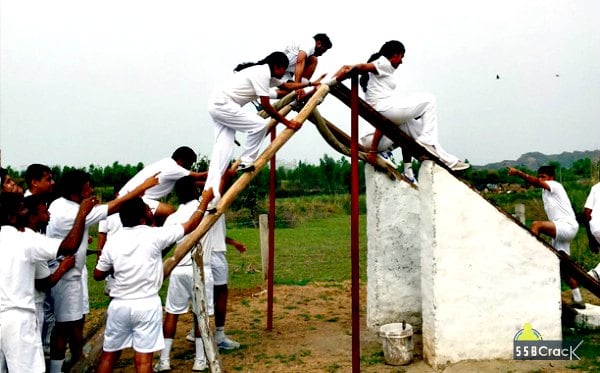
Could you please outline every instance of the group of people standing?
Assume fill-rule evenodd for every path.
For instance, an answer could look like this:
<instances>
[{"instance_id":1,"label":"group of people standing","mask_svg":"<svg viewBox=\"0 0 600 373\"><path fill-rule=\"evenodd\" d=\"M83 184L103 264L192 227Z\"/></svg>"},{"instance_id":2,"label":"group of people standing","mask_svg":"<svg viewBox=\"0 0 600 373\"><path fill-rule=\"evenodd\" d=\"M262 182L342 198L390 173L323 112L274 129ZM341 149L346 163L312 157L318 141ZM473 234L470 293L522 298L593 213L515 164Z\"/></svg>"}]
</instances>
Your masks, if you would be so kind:
<instances>
[{"instance_id":1,"label":"group of people standing","mask_svg":"<svg viewBox=\"0 0 600 373\"><path fill-rule=\"evenodd\" d=\"M93 279L106 282L106 292L111 300L108 308L102 356L97 371L111 372L123 348L134 347L134 365L138 371L151 371L154 352L162 350L154 371L170 371L170 357L178 315L188 312L193 295L192 259L189 253L172 272L165 307L165 319L158 292L163 282L162 258L166 249L192 231L215 206L238 172L251 172L267 130L267 120L243 109L246 104L255 103L272 118L295 131L302 125L281 115L271 104L271 100L296 89L298 101L306 100L319 85L340 82L355 73L360 74L366 101L376 110L396 124L419 144L456 172L470 166L444 150L438 140L438 123L435 97L430 94L398 95L393 75L405 57L405 46L397 40L388 41L365 63L342 66L327 83L324 76L312 80L319 58L333 46L327 34L317 34L306 43L292 43L282 51L274 52L258 62L237 65L234 75L209 97L208 111L214 122L214 143L208 173L191 172L197 154L189 147L180 147L170 156L146 167L121 187L111 201L101 204L95 196L88 173L78 170L67 171L61 176L59 194L55 191L51 171L46 165L31 165L26 172L27 192L15 183L4 169L0 169L2 192L0 196L0 335L0 372L41 372L46 370L42 345L50 345L50 372L69 370L64 361L68 345L72 364L82 357L84 316L89 312L86 258L90 241L88 228L99 223L99 242ZM223 215L202 239L208 314L214 314L215 338L219 348L234 349L241 346L224 333L227 298L228 267L225 253L228 243L241 252L247 251L244 245L226 236ZM569 253L569 243L578 229L567 195L550 169L540 169L537 178L509 168L510 173L544 189L543 199L550 222L534 222L532 232L551 235L557 249ZM371 151L370 157L380 157L389 162L388 153L398 146L377 130L362 140ZM593 212L600 199L596 185L590 196L588 228L597 250L600 239L600 220ZM193 371L208 369L202 341L197 327L190 337L196 349ZM247 132L247 137L237 170L230 170L236 131ZM403 151L403 174L416 184L410 153ZM177 209L162 200L174 189L180 202ZM576 284L570 280L575 304L582 305L582 299ZM597 279L600 267L589 272Z\"/></svg>"},{"instance_id":2,"label":"group of people standing","mask_svg":"<svg viewBox=\"0 0 600 373\"><path fill-rule=\"evenodd\" d=\"M206 172L190 171L198 156L191 148L182 146L171 155L144 168L121 187L113 200L100 204L94 193L89 173L76 169L63 172L56 189L50 167L38 164L30 165L26 172L27 192L12 180L5 169L0 169L2 188L0 195L0 248L3 259L0 263L0 372L55 372L68 371L82 356L85 315L89 313L88 280L86 257L91 254L97 258L93 276L98 282L107 279L105 292L110 298L101 359L97 372L111 372L123 349L133 347L136 371L151 371L154 351L164 350L155 370L169 370L169 354L175 330L171 316L185 313L192 298L193 281L190 257L179 263L171 278L165 309L167 316L163 325L163 308L158 294L163 282L162 258L173 244L181 240L202 221L212 197L212 189L199 193L206 179ZM242 253L247 249L244 245L225 236L225 224L223 216L207 233L202 240L206 277L212 279L205 284L210 304L209 310L215 317L215 339L220 349L235 349L241 346L224 334L227 300L228 267L225 255L226 245L231 244ZM202 339L197 331L190 336L197 348L193 369L199 371L207 368ZM104 238L98 242L98 252L87 250L92 241L88 231L93 225L103 225ZM162 200L175 188L180 203L177 210ZM228 172L221 185L222 190L230 184L233 176ZM49 348L49 367L45 365L44 346ZM70 362L65 363L67 348L70 353Z\"/></svg>"}]
</instances>

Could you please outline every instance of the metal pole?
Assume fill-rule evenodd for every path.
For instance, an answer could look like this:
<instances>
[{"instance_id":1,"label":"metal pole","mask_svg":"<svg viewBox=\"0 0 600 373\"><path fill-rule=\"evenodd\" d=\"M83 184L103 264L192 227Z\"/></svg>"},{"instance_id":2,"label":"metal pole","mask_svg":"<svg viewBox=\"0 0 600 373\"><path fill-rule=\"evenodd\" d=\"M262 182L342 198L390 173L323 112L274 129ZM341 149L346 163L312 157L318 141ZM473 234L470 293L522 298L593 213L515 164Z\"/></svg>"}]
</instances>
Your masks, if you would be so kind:
<instances>
[{"instance_id":1,"label":"metal pole","mask_svg":"<svg viewBox=\"0 0 600 373\"><path fill-rule=\"evenodd\" d=\"M274 289L273 285L274 281L274 240L275 218L275 211L276 175L276 155L274 154L270 161L270 178L269 195L268 234L268 271L267 314L267 325L266 330L271 331L273 327L273 297ZM273 127L271 131L271 143L276 139L276 127Z\"/></svg>"},{"instance_id":2,"label":"metal pole","mask_svg":"<svg viewBox=\"0 0 600 373\"><path fill-rule=\"evenodd\" d=\"M352 292L352 372L360 372L360 301L359 292L360 288L359 267L359 175L358 152L358 78L355 74L351 81L351 270Z\"/></svg>"}]
</instances>

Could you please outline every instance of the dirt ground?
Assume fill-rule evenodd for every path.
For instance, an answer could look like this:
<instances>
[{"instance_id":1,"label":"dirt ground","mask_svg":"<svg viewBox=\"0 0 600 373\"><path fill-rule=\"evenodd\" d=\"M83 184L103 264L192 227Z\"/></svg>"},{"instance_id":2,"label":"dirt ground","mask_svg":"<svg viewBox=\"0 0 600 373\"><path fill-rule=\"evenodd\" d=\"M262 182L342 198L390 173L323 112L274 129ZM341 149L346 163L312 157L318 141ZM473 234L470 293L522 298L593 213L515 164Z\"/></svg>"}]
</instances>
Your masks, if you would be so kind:
<instances>
[{"instance_id":1,"label":"dirt ground","mask_svg":"<svg viewBox=\"0 0 600 373\"><path fill-rule=\"evenodd\" d=\"M351 303L350 283L339 284L311 284L304 286L276 286L274 294L273 331L266 331L267 292L263 289L242 292L230 291L230 301L225 332L233 339L241 342L241 348L235 351L225 352L220 355L223 372L352 372ZM375 334L367 330L363 318L361 324L361 372L436 372L421 359L421 335L414 335L415 346L413 363L405 366L391 366L385 364L381 342ZM464 362L448 367L442 371L448 373L491 372L573 372L567 366L571 362L559 361L495 361ZM191 327L192 319L190 314L180 317L171 358L172 372L191 372L194 354L193 344L186 341L185 336ZM115 372L134 372L131 350L124 351ZM365 314L365 292L364 287L361 291L361 314ZM90 324L100 316L95 311L88 319Z\"/></svg>"}]
</instances>

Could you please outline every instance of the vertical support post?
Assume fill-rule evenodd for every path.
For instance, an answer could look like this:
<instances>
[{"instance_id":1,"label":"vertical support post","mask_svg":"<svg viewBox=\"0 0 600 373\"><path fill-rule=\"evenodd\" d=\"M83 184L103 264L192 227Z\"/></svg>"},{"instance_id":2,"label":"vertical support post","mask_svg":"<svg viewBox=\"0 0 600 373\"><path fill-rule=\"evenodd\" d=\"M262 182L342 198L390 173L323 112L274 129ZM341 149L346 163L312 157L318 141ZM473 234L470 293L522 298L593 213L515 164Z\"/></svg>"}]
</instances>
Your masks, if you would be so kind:
<instances>
[{"instance_id":1,"label":"vertical support post","mask_svg":"<svg viewBox=\"0 0 600 373\"><path fill-rule=\"evenodd\" d=\"M276 155L274 154L270 161L270 180L269 193L268 236L268 245L269 249L268 260L268 268L267 311L267 323L266 330L271 331L273 327L273 296L274 288L273 284L274 282L274 252L275 208L276 180ZM276 139L276 127L273 127L271 131L271 143Z\"/></svg>"},{"instance_id":2,"label":"vertical support post","mask_svg":"<svg viewBox=\"0 0 600 373\"><path fill-rule=\"evenodd\" d=\"M360 372L360 301L359 292L360 288L359 267L359 178L358 143L358 76L354 75L351 81L351 271L352 295L352 371L356 373Z\"/></svg>"}]
</instances>

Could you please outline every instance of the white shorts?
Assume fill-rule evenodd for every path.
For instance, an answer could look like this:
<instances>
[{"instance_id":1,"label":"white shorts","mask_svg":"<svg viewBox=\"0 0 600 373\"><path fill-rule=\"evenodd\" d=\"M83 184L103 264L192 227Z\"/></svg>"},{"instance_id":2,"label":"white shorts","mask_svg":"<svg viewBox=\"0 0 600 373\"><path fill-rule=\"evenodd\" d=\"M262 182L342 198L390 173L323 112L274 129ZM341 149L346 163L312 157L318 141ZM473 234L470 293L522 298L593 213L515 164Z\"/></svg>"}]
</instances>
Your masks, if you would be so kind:
<instances>
[{"instance_id":1,"label":"white shorts","mask_svg":"<svg viewBox=\"0 0 600 373\"><path fill-rule=\"evenodd\" d=\"M193 265L187 266L176 266L172 272L169 279L169 285L165 305L165 311L171 314L184 314L188 312L189 308L189 303L192 302L192 311L197 314L194 292ZM212 279L212 270L205 266L204 270L205 294L208 315L214 315L214 293L213 289L214 283Z\"/></svg>"},{"instance_id":2,"label":"white shorts","mask_svg":"<svg viewBox=\"0 0 600 373\"><path fill-rule=\"evenodd\" d=\"M31 311L19 310L5 310L0 313L0 359L4 358L9 371L14 372L33 372L37 373L45 371L45 364L40 335L38 333L37 320L35 313Z\"/></svg>"},{"instance_id":3,"label":"white shorts","mask_svg":"<svg viewBox=\"0 0 600 373\"><path fill-rule=\"evenodd\" d=\"M211 266L214 286L224 285L228 284L228 263L226 259L226 251L213 252L211 254Z\"/></svg>"},{"instance_id":4,"label":"white shorts","mask_svg":"<svg viewBox=\"0 0 600 373\"><path fill-rule=\"evenodd\" d=\"M556 237L553 239L552 244L556 250L567 252L565 253L570 254L570 243L574 238L577 234L578 226L570 223L566 221L554 221L555 226L556 230Z\"/></svg>"},{"instance_id":5,"label":"white shorts","mask_svg":"<svg viewBox=\"0 0 600 373\"><path fill-rule=\"evenodd\" d=\"M164 349L164 340L162 328L162 309L160 297L157 295L138 299L115 299L111 300L107 312L107 317L103 347L103 351L110 352L118 351L132 347L136 352L147 353L158 351Z\"/></svg>"},{"instance_id":6,"label":"white shorts","mask_svg":"<svg viewBox=\"0 0 600 373\"><path fill-rule=\"evenodd\" d=\"M37 325L40 337L42 336L42 331L44 320L44 302L42 301L40 302L36 302L35 304L36 310L35 315L36 313Z\"/></svg>"},{"instance_id":7,"label":"white shorts","mask_svg":"<svg viewBox=\"0 0 600 373\"><path fill-rule=\"evenodd\" d=\"M80 277L69 279L61 279L52 289L52 296L54 299L54 314L57 322L63 322L76 321L83 318L83 296L82 281Z\"/></svg>"}]
</instances>

